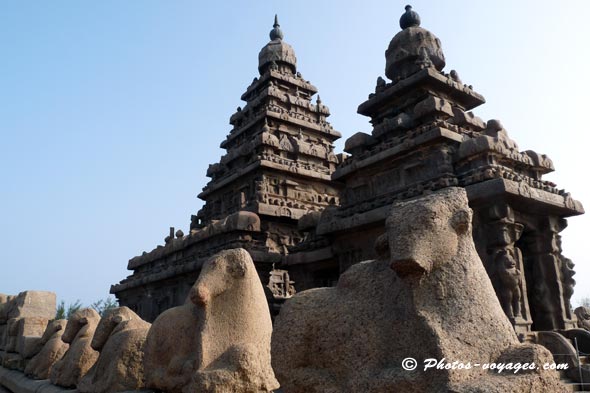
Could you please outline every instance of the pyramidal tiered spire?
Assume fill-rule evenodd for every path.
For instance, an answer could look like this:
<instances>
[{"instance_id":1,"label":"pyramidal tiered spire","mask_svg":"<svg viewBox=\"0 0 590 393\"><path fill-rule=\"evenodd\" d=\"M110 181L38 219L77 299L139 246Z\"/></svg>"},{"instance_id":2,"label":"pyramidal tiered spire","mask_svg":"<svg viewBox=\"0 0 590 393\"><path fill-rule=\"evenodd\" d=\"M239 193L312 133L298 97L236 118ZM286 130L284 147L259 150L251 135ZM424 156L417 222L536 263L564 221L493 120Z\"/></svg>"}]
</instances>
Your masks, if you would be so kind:
<instances>
[{"instance_id":1,"label":"pyramidal tiered spire","mask_svg":"<svg viewBox=\"0 0 590 393\"><path fill-rule=\"evenodd\" d=\"M318 100L312 104L312 97L318 90L297 72L295 53L292 47L283 40L284 35L276 17L270 34L270 41L261 50L259 56L259 78L255 78L241 98L246 102L245 108L240 108L230 117L230 123L233 127L221 145L227 152L218 163L210 166L207 175L212 178L199 196L207 203L193 220L191 227L195 230L235 212L246 210L260 215L264 227L264 217L273 217L273 223L266 225L281 228L267 235L271 238L267 243L272 251L284 252L286 248L299 242L300 236L296 231L296 220L309 211L320 210L328 205L337 203L337 191L331 182L331 176L339 160L333 152L333 142L341 136L326 120L330 110Z\"/></svg>"}]
</instances>

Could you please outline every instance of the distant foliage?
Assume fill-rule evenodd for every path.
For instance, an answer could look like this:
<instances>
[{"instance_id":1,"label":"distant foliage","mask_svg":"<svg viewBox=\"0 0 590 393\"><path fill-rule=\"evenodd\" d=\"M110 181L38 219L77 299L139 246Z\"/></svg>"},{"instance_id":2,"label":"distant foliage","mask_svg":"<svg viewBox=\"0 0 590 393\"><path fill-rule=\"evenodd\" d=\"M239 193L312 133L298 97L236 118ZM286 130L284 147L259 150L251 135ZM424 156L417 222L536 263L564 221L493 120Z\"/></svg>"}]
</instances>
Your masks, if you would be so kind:
<instances>
[{"instance_id":1,"label":"distant foliage","mask_svg":"<svg viewBox=\"0 0 590 393\"><path fill-rule=\"evenodd\" d=\"M118 303L116 299L112 297L107 297L106 299L102 299L95 302L91 304L91 306L94 310L98 312L101 317L104 317L107 311L113 308L114 308L118 307Z\"/></svg>"},{"instance_id":2,"label":"distant foliage","mask_svg":"<svg viewBox=\"0 0 590 393\"><path fill-rule=\"evenodd\" d=\"M583 306L589 308L590 308L590 297L585 297L579 300L579 306Z\"/></svg>"},{"instance_id":3,"label":"distant foliage","mask_svg":"<svg viewBox=\"0 0 590 393\"><path fill-rule=\"evenodd\" d=\"M78 299L73 303L69 305L66 308L65 301L62 300L57 306L55 319L69 319L69 317L77 311L82 308L82 305L80 300Z\"/></svg>"},{"instance_id":4,"label":"distant foliage","mask_svg":"<svg viewBox=\"0 0 590 393\"><path fill-rule=\"evenodd\" d=\"M57 307L55 319L69 319L70 316L83 307L79 299L74 302L66 307L65 301L61 300ZM101 299L91 304L90 307L94 309L102 318L108 310L113 308L118 307L118 303L116 299L112 297L108 297L105 299Z\"/></svg>"}]
</instances>

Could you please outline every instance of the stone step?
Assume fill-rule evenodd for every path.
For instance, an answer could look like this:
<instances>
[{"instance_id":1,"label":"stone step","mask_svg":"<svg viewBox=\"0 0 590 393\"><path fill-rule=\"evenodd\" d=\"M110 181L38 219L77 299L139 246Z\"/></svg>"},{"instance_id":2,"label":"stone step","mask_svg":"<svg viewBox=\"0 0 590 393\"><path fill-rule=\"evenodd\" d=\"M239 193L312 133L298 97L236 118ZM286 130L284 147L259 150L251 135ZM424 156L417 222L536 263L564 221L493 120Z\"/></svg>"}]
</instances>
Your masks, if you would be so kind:
<instances>
[{"instance_id":1,"label":"stone step","mask_svg":"<svg viewBox=\"0 0 590 393\"><path fill-rule=\"evenodd\" d=\"M590 392L590 384L581 384L570 379L566 379L562 378L561 382L567 387L568 391L575 392Z\"/></svg>"}]
</instances>

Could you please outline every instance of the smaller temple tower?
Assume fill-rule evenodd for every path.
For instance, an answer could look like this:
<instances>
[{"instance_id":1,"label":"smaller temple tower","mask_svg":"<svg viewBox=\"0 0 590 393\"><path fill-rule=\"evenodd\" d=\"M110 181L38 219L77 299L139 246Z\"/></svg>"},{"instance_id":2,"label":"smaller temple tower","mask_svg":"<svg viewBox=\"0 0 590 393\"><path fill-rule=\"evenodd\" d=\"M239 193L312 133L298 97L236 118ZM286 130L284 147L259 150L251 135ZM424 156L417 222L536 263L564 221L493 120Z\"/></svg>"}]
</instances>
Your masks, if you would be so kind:
<instances>
[{"instance_id":1,"label":"smaller temple tower","mask_svg":"<svg viewBox=\"0 0 590 393\"><path fill-rule=\"evenodd\" d=\"M375 257L373 242L385 231L385 221L393 201L402 200L445 187L458 186L465 188L474 213L473 232L475 244L505 312L518 332L524 334L533 330L569 329L575 326L570 303L575 283L572 261L562 255L560 233L566 226L566 217L584 213L582 205L554 184L541 178L554 169L552 161L545 155L529 150L521 151L498 120L484 121L470 111L484 103L484 97L462 82L456 70L444 73L445 59L440 40L434 34L420 26L420 18L410 5L400 19L401 30L393 37L385 53L385 74L389 81L379 77L374 91L358 108L358 112L369 117L373 128L371 134L357 133L345 142L345 151L351 154L334 172L333 180L344 184L339 208L326 208L307 235L318 247L299 245L300 253L288 255L286 265L293 268L299 264L323 264L331 266L336 276L354 263Z\"/></svg>"}]
</instances>

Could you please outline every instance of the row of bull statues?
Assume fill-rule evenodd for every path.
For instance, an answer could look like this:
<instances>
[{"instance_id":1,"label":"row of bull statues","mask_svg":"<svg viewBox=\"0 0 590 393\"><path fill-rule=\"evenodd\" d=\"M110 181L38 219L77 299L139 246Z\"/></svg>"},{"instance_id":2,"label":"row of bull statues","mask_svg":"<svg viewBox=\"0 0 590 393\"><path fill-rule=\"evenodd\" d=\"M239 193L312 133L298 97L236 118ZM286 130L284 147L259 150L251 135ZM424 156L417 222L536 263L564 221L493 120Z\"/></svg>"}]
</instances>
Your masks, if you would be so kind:
<instances>
[{"instance_id":1,"label":"row of bull statues","mask_svg":"<svg viewBox=\"0 0 590 393\"><path fill-rule=\"evenodd\" d=\"M557 371L540 368L501 373L472 365L493 363L545 365L554 362L551 353L542 346L519 342L497 299L494 290L474 247L471 230L472 215L463 189L449 188L426 196L395 204L387 221L387 232L375 241L378 259L355 264L342 275L336 287L313 289L299 293L287 300L275 321L274 332L263 288L248 251L242 249L224 250L207 261L184 304L165 311L150 325L127 307L112 308L102 318L92 309L80 309L66 320L50 320L55 312L55 295L47 292L24 292L15 297L0 296L0 357L4 368L20 369L32 379L48 379L53 385L88 393L132 391L147 389L166 392L271 392L279 389L286 393L392 392L452 391L456 392L567 391ZM435 367L425 370L428 358L447 363L471 364L471 368ZM416 369L407 366L409 357L416 361Z\"/></svg>"}]
</instances>

